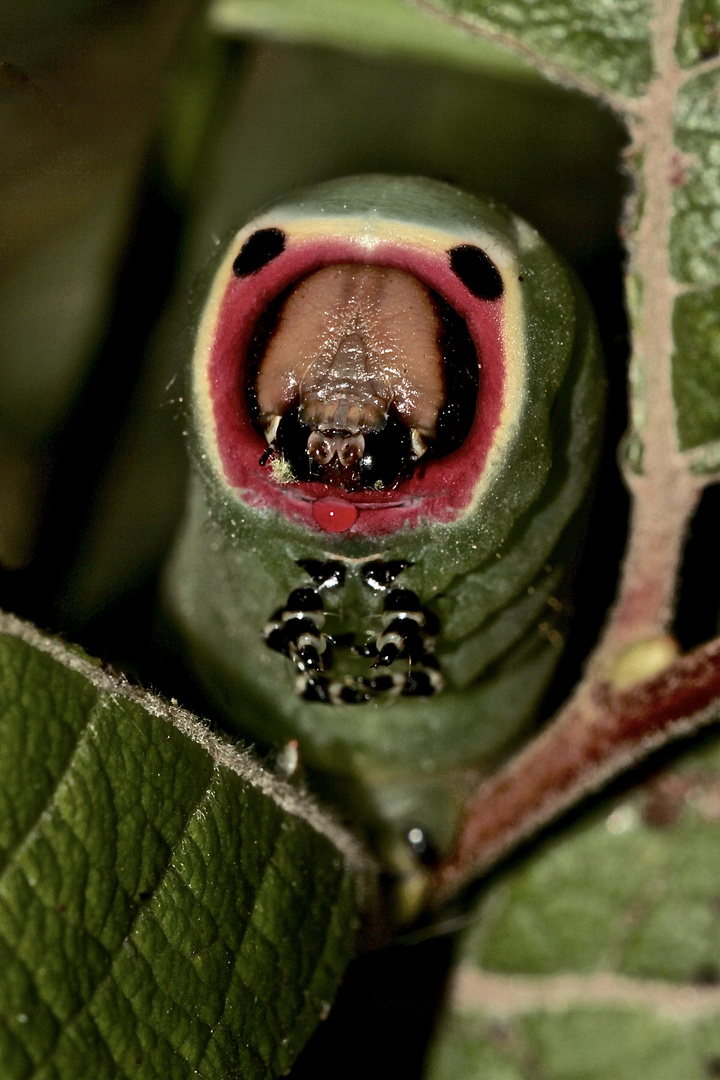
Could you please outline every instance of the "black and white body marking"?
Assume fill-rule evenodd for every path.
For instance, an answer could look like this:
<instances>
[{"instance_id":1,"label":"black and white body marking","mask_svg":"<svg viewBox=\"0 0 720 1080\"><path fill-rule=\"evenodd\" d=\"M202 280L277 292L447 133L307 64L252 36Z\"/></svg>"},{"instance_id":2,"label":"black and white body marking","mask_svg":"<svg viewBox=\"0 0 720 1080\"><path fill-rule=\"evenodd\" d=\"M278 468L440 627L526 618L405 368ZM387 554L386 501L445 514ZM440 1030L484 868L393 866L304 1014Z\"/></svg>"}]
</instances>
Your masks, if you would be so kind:
<instances>
[{"instance_id":1,"label":"black and white body marking","mask_svg":"<svg viewBox=\"0 0 720 1080\"><path fill-rule=\"evenodd\" d=\"M342 589L345 581L345 566L338 561L301 560L298 564L313 580L317 588L299 587L292 591L285 606L275 612L263 629L266 645L293 660L297 673L295 691L306 700L331 704L358 704L395 697L430 696L442 689L443 683L434 649L439 627L437 616L422 606L415 592L400 588L391 589L385 597L380 630L361 645L355 645L355 634L333 639L324 632L326 616L320 588ZM378 559L363 566L362 583L374 590L385 590L409 564L402 561L384 563ZM348 647L355 656L368 658L372 662L366 675L332 678L333 647ZM404 662L403 671L391 667L396 661Z\"/></svg>"},{"instance_id":2,"label":"black and white body marking","mask_svg":"<svg viewBox=\"0 0 720 1080\"><path fill-rule=\"evenodd\" d=\"M329 658L327 637L321 632L325 621L323 600L316 590L309 588L299 588L292 591L284 608L275 612L263 630L263 637L270 648L283 653L293 660L300 672L309 674L323 671Z\"/></svg>"}]
</instances>

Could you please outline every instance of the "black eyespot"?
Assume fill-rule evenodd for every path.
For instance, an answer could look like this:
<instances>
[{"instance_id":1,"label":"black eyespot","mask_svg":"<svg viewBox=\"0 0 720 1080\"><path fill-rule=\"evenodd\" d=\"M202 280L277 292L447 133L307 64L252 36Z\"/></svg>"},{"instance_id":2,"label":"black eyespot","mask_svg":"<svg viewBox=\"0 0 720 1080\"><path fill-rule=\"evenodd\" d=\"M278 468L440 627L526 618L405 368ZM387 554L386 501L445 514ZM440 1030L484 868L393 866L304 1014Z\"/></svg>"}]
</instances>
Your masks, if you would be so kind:
<instances>
[{"instance_id":1,"label":"black eyespot","mask_svg":"<svg viewBox=\"0 0 720 1080\"><path fill-rule=\"evenodd\" d=\"M451 268L472 294L480 300L497 300L503 295L504 287L502 278L496 266L482 249L473 245L460 245L449 250Z\"/></svg>"},{"instance_id":2,"label":"black eyespot","mask_svg":"<svg viewBox=\"0 0 720 1080\"><path fill-rule=\"evenodd\" d=\"M256 272L283 252L286 241L285 233L277 228L268 228L256 231L246 240L233 263L233 273L239 277L244 277Z\"/></svg>"},{"instance_id":3,"label":"black eyespot","mask_svg":"<svg viewBox=\"0 0 720 1080\"><path fill-rule=\"evenodd\" d=\"M282 456L292 469L295 479L301 482L307 482L318 479L320 475L320 468L307 451L307 442L313 428L301 421L298 410L294 408L285 413L278 426L276 437L277 446Z\"/></svg>"},{"instance_id":4,"label":"black eyespot","mask_svg":"<svg viewBox=\"0 0 720 1080\"><path fill-rule=\"evenodd\" d=\"M391 414L383 428L378 431L371 431L364 435L365 444L364 451L359 470L362 486L366 488L386 488L394 485L410 461L411 453L411 439L409 431L398 418Z\"/></svg>"}]
</instances>

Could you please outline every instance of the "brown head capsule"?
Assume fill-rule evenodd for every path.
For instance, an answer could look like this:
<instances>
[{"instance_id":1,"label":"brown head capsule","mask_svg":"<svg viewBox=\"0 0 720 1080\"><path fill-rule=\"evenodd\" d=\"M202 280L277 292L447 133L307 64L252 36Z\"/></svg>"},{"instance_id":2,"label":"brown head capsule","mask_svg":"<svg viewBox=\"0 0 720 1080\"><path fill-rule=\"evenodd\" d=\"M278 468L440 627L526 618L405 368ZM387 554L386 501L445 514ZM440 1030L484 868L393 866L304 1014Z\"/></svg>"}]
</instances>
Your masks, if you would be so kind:
<instances>
[{"instance_id":1,"label":"brown head capsule","mask_svg":"<svg viewBox=\"0 0 720 1080\"><path fill-rule=\"evenodd\" d=\"M285 295L258 359L249 398L254 401L256 419L268 442L280 451L298 481L319 480L346 490L391 487L437 440L439 415L447 403L445 364L442 345L445 329L439 297L412 275L396 268L358 264L334 264L309 274Z\"/></svg>"}]
</instances>

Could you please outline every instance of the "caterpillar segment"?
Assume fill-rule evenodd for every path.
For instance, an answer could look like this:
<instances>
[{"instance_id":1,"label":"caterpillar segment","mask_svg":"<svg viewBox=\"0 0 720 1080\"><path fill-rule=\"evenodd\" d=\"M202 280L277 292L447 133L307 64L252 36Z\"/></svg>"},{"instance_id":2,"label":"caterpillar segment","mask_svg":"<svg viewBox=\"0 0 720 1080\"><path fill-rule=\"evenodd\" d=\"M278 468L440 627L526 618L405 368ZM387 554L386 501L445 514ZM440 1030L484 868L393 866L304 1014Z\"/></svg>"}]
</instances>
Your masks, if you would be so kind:
<instances>
[{"instance_id":1,"label":"caterpillar segment","mask_svg":"<svg viewBox=\"0 0 720 1080\"><path fill-rule=\"evenodd\" d=\"M565 637L567 567L573 564L602 431L604 380L592 313L573 273L530 226L505 209L436 181L414 177L359 176L336 180L294 194L270 206L240 228L218 258L198 323L191 365L193 475L186 520L168 571L168 601L193 664L232 725L269 749L295 742L308 774L372 831L392 864L412 831L433 852L450 848L469 779L495 766L530 733Z\"/></svg>"},{"instance_id":2,"label":"caterpillar segment","mask_svg":"<svg viewBox=\"0 0 720 1080\"><path fill-rule=\"evenodd\" d=\"M323 632L326 620L323 601L319 590L301 586L291 592L284 607L277 609L263 628L262 635L268 647L287 656L294 663L297 673L294 690L306 701L335 705L362 704L377 698L404 696L427 697L442 690L443 682L437 659L433 654L439 624L436 617L422 607L416 594L409 589L392 589L385 598L380 630L370 641L358 646L352 633L334 639ZM298 564L314 579L319 589L343 587L344 575L342 565L301 559ZM338 644L356 656L370 658L373 665L367 674L333 676L333 658ZM363 582L395 579L394 567L387 572L379 561L374 564L371 574L363 575ZM404 670L389 670L397 659L405 662Z\"/></svg>"}]
</instances>

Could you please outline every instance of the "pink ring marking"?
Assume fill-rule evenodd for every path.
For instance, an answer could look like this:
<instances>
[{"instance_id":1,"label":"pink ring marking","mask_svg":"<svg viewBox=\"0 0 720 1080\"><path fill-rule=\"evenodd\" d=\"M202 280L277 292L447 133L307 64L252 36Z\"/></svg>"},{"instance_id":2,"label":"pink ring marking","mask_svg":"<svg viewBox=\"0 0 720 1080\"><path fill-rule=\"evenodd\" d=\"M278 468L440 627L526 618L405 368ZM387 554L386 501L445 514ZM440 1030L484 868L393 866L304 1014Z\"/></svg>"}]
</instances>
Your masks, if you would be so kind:
<instances>
[{"instance_id":1,"label":"pink ring marking","mask_svg":"<svg viewBox=\"0 0 720 1080\"><path fill-rule=\"evenodd\" d=\"M351 494L340 501L376 511L359 515L355 530L362 535L384 535L428 521L453 521L469 502L482 471L499 424L506 387L506 356L501 333L503 301L477 301L451 271L446 252L431 252L417 245L383 242L368 252L357 240L323 238L319 240L290 241L285 251L260 271L243 279L228 279L212 341L208 368L218 449L227 482L239 490L244 501L257 508L274 509L303 524L318 527L314 506L318 501L333 497L326 484L312 483L284 486L275 482L268 467L258 467L259 458L268 447L251 423L243 390L245 356L257 321L271 299L293 282L328 263L357 262L405 269L445 298L466 321L477 349L480 363L480 387L476 417L466 442L445 458L420 463L412 477L395 489Z\"/></svg>"}]
</instances>

